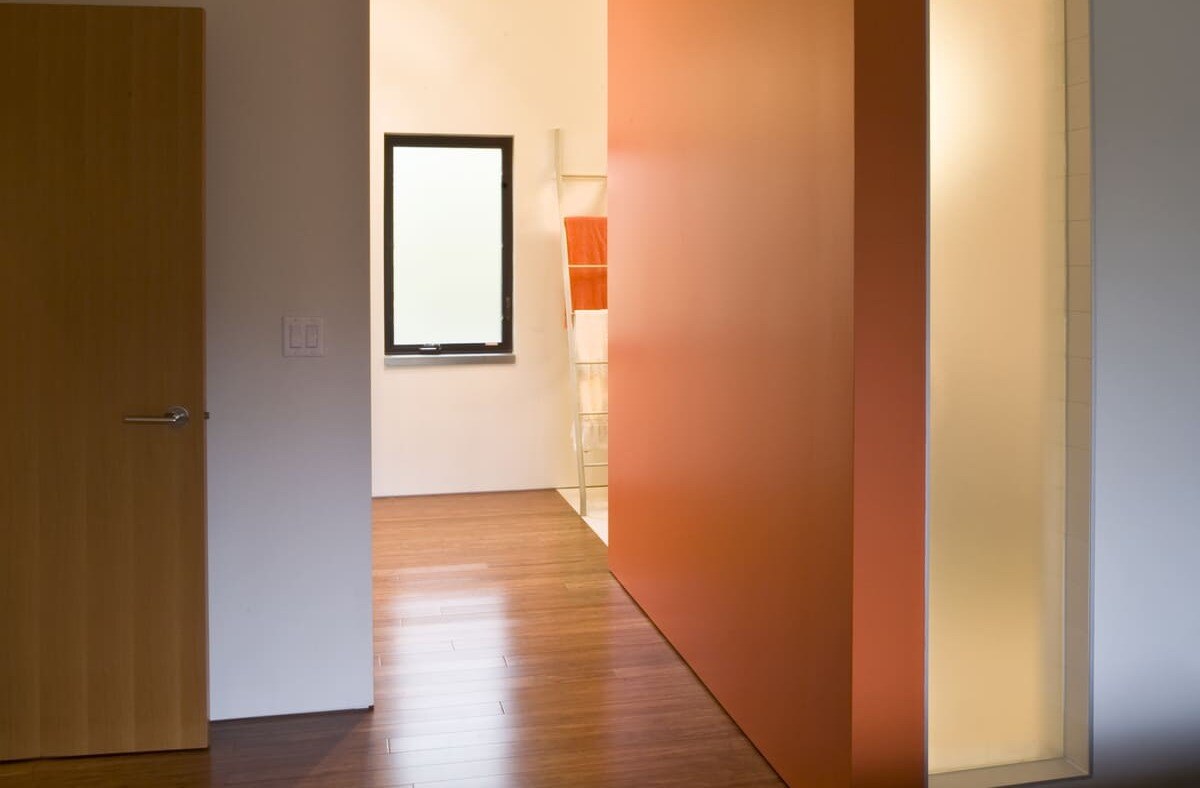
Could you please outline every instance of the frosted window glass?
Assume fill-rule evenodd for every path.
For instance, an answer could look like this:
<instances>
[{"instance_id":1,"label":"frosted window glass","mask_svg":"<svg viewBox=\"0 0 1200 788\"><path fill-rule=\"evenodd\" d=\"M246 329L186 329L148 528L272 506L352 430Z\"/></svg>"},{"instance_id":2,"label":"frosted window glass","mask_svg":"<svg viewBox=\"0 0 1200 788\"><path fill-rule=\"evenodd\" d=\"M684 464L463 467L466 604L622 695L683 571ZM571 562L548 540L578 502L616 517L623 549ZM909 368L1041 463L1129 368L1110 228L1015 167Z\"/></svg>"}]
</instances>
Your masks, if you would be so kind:
<instances>
[{"instance_id":1,"label":"frosted window glass","mask_svg":"<svg viewBox=\"0 0 1200 788\"><path fill-rule=\"evenodd\" d=\"M930 57L929 488L928 760L932 786L1009 785L1045 778L1028 764L1066 760L1075 774L1087 760L1073 741L1087 738L1087 576L1067 575L1067 497L1079 484L1068 477L1067 102L1065 15L1064 0L932 0L929 9ZM969 774L974 769L1002 769L1024 763L1022 769Z\"/></svg>"},{"instance_id":2,"label":"frosted window glass","mask_svg":"<svg viewBox=\"0 0 1200 788\"><path fill-rule=\"evenodd\" d=\"M496 148L428 147L392 147L392 207L393 345L440 345L466 343L499 344L503 336L503 303L502 152Z\"/></svg>"}]
</instances>

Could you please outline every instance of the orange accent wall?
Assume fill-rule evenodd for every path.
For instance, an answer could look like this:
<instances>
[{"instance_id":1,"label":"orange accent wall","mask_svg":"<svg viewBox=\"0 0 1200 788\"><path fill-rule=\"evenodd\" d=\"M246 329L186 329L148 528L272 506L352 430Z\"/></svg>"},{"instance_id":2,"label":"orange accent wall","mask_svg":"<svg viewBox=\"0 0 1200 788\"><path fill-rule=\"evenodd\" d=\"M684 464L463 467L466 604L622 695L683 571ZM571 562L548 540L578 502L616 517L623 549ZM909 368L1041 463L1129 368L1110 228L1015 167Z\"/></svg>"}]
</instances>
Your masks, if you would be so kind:
<instances>
[{"instance_id":1,"label":"orange accent wall","mask_svg":"<svg viewBox=\"0 0 1200 788\"><path fill-rule=\"evenodd\" d=\"M610 558L612 570L785 779L795 786L923 786L924 496L924 0L610 0L610 228L610 359ZM886 37L894 23L904 23L899 45ZM907 91L893 101L888 85Z\"/></svg>"}]
</instances>

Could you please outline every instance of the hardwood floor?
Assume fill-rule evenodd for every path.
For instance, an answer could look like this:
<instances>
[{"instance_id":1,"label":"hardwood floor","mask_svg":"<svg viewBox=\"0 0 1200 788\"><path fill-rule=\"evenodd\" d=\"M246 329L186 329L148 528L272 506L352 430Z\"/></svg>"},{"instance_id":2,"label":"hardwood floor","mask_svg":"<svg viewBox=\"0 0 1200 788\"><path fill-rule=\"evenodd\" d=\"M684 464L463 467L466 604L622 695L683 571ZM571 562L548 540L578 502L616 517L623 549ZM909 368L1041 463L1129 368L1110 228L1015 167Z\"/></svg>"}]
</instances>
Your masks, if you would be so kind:
<instances>
[{"instance_id":1,"label":"hardwood floor","mask_svg":"<svg viewBox=\"0 0 1200 788\"><path fill-rule=\"evenodd\" d=\"M566 786L673 786L724 788L784 785L606 570L603 545L555 491L377 500L374 508L376 706L373 712L351 712L213 723L209 751L0 764L0 786L215 786L274 787L559 788Z\"/></svg>"}]
</instances>

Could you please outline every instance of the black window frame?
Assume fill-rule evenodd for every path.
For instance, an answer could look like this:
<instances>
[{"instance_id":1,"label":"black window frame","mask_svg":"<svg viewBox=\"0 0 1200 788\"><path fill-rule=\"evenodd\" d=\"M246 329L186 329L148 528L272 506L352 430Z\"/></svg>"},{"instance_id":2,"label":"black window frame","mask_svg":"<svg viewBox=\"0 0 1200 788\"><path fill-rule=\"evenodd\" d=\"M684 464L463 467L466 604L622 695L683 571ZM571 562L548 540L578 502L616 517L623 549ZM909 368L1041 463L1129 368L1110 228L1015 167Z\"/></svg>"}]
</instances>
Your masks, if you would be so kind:
<instances>
[{"instance_id":1,"label":"black window frame","mask_svg":"<svg viewBox=\"0 0 1200 788\"><path fill-rule=\"evenodd\" d=\"M513 137L489 135L445 135L384 133L384 158L385 162L384 195L384 344L386 356L406 357L513 354L513 346ZM502 241L501 264L502 291L501 295L502 337L499 343L394 344L394 301L393 152L398 147L475 148L500 150L502 162L501 183Z\"/></svg>"}]
</instances>

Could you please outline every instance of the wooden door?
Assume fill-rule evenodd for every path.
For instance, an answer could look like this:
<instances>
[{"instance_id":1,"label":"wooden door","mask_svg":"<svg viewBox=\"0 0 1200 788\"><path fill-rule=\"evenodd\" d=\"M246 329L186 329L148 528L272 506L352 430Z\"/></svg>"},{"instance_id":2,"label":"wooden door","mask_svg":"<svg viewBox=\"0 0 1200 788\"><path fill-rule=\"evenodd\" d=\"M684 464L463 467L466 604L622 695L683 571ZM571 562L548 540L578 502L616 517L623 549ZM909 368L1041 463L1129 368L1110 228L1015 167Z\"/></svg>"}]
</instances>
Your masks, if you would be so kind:
<instances>
[{"instance_id":1,"label":"wooden door","mask_svg":"<svg viewBox=\"0 0 1200 788\"><path fill-rule=\"evenodd\" d=\"M200 747L207 741L203 332L203 19L201 10L0 5L0 456L0 760ZM124 423L126 415L161 415L174 404L192 412L187 426Z\"/></svg>"}]
</instances>

